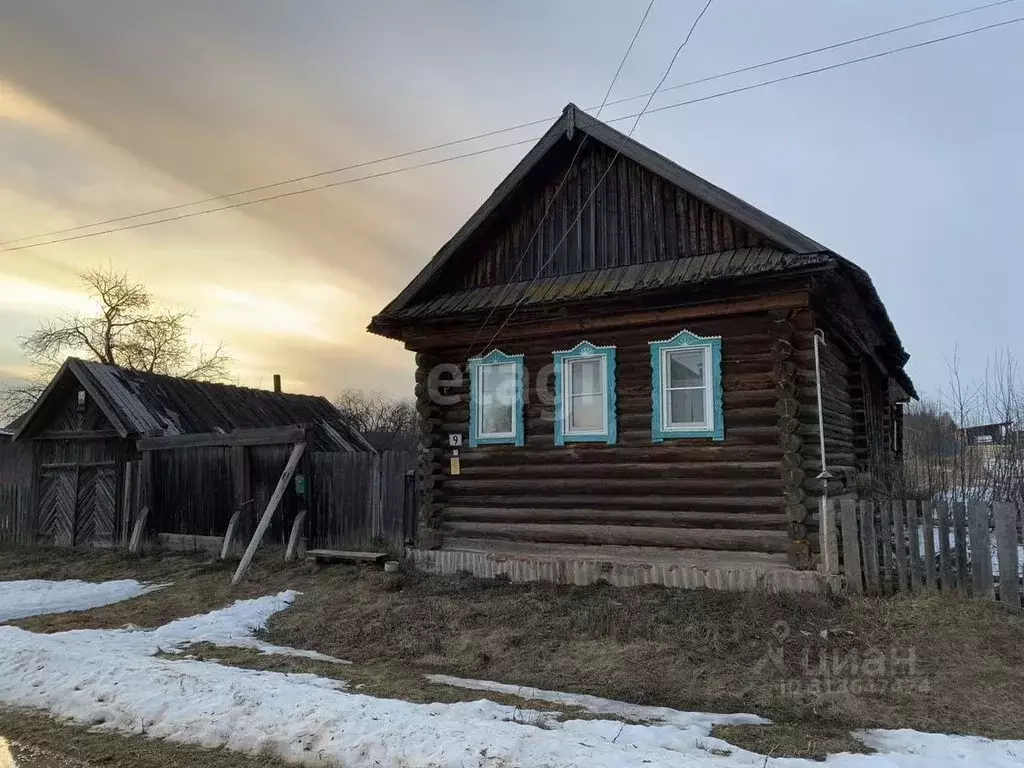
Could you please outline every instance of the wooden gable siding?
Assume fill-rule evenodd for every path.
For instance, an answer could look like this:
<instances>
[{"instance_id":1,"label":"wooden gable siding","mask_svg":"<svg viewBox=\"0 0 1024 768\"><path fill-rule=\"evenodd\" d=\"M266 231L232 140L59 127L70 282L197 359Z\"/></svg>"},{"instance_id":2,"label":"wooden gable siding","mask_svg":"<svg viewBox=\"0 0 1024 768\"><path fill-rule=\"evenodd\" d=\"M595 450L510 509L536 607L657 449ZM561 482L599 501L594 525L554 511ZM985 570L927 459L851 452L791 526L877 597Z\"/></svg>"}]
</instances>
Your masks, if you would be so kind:
<instances>
[{"instance_id":1,"label":"wooden gable siding","mask_svg":"<svg viewBox=\"0 0 1024 768\"><path fill-rule=\"evenodd\" d=\"M446 393L459 396L455 406L430 406L421 397L421 444L435 460L420 466L427 505L423 514L442 535L444 548L456 548L474 538L574 544L606 544L785 552L792 541L809 539L806 511L813 503L806 491L801 432L816 424L816 410L803 404L814 397L812 331L809 310L786 311L762 312L589 331L570 335L526 337L499 345L507 354L524 354L528 382L525 415L525 446L488 446L461 449L461 474L451 477L447 461L447 433L468 434L468 381ZM680 439L654 443L651 438L652 383L648 341L668 339L684 328L700 335L722 335L725 441ZM551 376L552 350L570 348L584 338L598 345L616 345L617 444L577 443L560 447L553 443ZM433 363L460 362L465 348L447 348L420 355L417 381L426 381Z\"/></svg>"},{"instance_id":2,"label":"wooden gable siding","mask_svg":"<svg viewBox=\"0 0 1024 768\"><path fill-rule=\"evenodd\" d=\"M767 240L624 156L619 156L577 222L575 218L616 155L611 148L590 139L570 168L576 144L566 144L562 153L553 153L552 159L527 180L519 194L465 246L463 255L456 259L437 283L439 290L479 287L605 268L653 262L750 246L771 246ZM568 177L559 189L568 167Z\"/></svg>"},{"instance_id":3,"label":"wooden gable siding","mask_svg":"<svg viewBox=\"0 0 1024 768\"><path fill-rule=\"evenodd\" d=\"M38 435L42 437L75 433L101 433L106 435L111 433L115 428L92 397L86 395L83 404L78 403L78 390L68 389L59 396L51 406L50 414Z\"/></svg>"}]
</instances>

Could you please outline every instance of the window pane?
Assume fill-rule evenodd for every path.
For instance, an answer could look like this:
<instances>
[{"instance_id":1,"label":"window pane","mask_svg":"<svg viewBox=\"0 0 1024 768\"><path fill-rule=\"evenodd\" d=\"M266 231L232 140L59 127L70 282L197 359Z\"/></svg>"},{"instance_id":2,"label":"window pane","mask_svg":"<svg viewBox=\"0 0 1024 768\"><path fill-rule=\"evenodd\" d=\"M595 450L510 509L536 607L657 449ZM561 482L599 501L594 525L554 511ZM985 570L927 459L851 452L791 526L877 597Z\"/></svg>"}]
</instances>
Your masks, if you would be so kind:
<instances>
[{"instance_id":1,"label":"window pane","mask_svg":"<svg viewBox=\"0 0 1024 768\"><path fill-rule=\"evenodd\" d=\"M575 361L570 364L571 388L571 394L594 394L604 390L600 380L601 370L601 360L597 359Z\"/></svg>"},{"instance_id":2,"label":"window pane","mask_svg":"<svg viewBox=\"0 0 1024 768\"><path fill-rule=\"evenodd\" d=\"M480 434L497 433L508 433L512 432L514 406L516 397L516 366L512 364L498 364L479 367L481 378L479 394L481 398L480 417L481 422Z\"/></svg>"},{"instance_id":3,"label":"window pane","mask_svg":"<svg viewBox=\"0 0 1024 768\"><path fill-rule=\"evenodd\" d=\"M694 390L677 390L669 392L670 402L670 415L669 422L673 424L692 423L703 423L705 419L704 398L705 390L701 389Z\"/></svg>"},{"instance_id":4,"label":"window pane","mask_svg":"<svg viewBox=\"0 0 1024 768\"><path fill-rule=\"evenodd\" d=\"M590 431L597 432L603 430L604 412L604 395L573 395L571 406L570 430L578 431Z\"/></svg>"},{"instance_id":5,"label":"window pane","mask_svg":"<svg viewBox=\"0 0 1024 768\"><path fill-rule=\"evenodd\" d=\"M679 387L702 386L704 382L704 350L694 349L673 352L669 352L669 388Z\"/></svg>"}]
</instances>

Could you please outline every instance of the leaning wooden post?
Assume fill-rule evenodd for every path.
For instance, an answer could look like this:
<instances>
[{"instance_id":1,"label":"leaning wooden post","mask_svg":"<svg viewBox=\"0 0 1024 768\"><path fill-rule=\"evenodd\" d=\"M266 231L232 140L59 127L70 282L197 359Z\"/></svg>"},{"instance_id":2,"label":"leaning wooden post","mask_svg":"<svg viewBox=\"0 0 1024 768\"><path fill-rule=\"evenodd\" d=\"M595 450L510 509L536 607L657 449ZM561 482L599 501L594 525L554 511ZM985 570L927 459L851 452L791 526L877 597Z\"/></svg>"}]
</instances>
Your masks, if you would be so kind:
<instances>
[{"instance_id":1,"label":"leaning wooden post","mask_svg":"<svg viewBox=\"0 0 1024 768\"><path fill-rule=\"evenodd\" d=\"M141 546L144 531L149 512L149 507L145 505L140 512L136 521L129 545L129 553L134 555L139 553Z\"/></svg>"},{"instance_id":2,"label":"leaning wooden post","mask_svg":"<svg viewBox=\"0 0 1024 768\"><path fill-rule=\"evenodd\" d=\"M304 441L295 445L264 513L232 579L232 584L238 584L244 575L269 525L270 521L284 494L302 456L306 446Z\"/></svg>"},{"instance_id":3,"label":"leaning wooden post","mask_svg":"<svg viewBox=\"0 0 1024 768\"><path fill-rule=\"evenodd\" d=\"M292 527L285 555L285 561L289 561L294 560L299 539L303 529L303 524L307 515L307 510L301 510L296 517Z\"/></svg>"},{"instance_id":4,"label":"leaning wooden post","mask_svg":"<svg viewBox=\"0 0 1024 768\"><path fill-rule=\"evenodd\" d=\"M242 511L241 509L237 509L230 518L222 545L220 556L221 561L227 559L236 531Z\"/></svg>"}]
</instances>

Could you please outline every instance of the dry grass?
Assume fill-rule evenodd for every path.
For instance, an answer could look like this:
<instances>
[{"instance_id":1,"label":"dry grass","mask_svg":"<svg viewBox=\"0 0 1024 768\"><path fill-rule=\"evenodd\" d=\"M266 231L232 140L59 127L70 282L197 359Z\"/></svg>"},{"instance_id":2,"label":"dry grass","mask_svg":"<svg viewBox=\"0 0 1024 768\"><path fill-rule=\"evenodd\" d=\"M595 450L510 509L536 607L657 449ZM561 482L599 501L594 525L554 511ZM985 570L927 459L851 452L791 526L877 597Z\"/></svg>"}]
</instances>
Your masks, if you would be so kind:
<instances>
[{"instance_id":1,"label":"dry grass","mask_svg":"<svg viewBox=\"0 0 1024 768\"><path fill-rule=\"evenodd\" d=\"M108 731L96 731L56 719L37 711L0 707L0 735L17 744L19 765L61 768L220 768L286 768L293 765L267 754L250 755L221 749L212 750L189 746L158 739L140 739Z\"/></svg>"},{"instance_id":2,"label":"dry grass","mask_svg":"<svg viewBox=\"0 0 1024 768\"><path fill-rule=\"evenodd\" d=\"M827 756L842 753L869 754L874 752L852 736L849 730L833 725L802 723L798 725L776 723L769 725L720 725L713 728L712 735L748 750L770 757L797 757L823 761Z\"/></svg>"},{"instance_id":3,"label":"dry grass","mask_svg":"<svg viewBox=\"0 0 1024 768\"><path fill-rule=\"evenodd\" d=\"M0 579L79 579L96 581L131 578L150 583L171 582L171 586L132 600L85 611L24 618L11 623L33 632L52 632L83 628L118 628L130 623L143 628L156 627L175 619L205 612L231 604L234 600L261 596L286 589L304 589L313 583L318 567L303 562L286 564L280 560L264 557L255 561L242 584L235 587L229 583L237 563L224 562L204 556L132 557L120 552L64 552L52 550L0 550Z\"/></svg>"},{"instance_id":4,"label":"dry grass","mask_svg":"<svg viewBox=\"0 0 1024 768\"><path fill-rule=\"evenodd\" d=\"M703 711L750 711L773 719L774 730L733 730L734 744L764 751L766 738L783 742L776 754L818 754L843 743L845 733L860 728L912 728L1004 738L1024 738L1024 617L1011 615L995 604L940 596L891 599L833 599L817 596L670 590L658 587L616 589L606 585L571 587L409 573L386 575L376 569L341 566L326 568L259 560L244 586L230 588L230 567L184 558L127 560L111 554L52 561L0 553L0 578L134 578L175 581L174 587L128 602L81 613L21 620L18 625L38 631L94 626L153 625L230 603L233 599L293 588L304 592L291 609L273 617L265 635L271 643L312 649L357 663L334 672L376 695L440 701L466 696L422 681L424 673L439 673L590 694L637 703ZM853 690L812 691L808 686L827 680L813 671L821 657L847 663L832 686L854 683ZM874 658L875 648L887 655L881 676L850 670L851 658ZM902 658L915 654L916 670L894 670L888 655L894 651ZM305 660L265 661L258 662L294 665Z\"/></svg>"},{"instance_id":5,"label":"dry grass","mask_svg":"<svg viewBox=\"0 0 1024 768\"><path fill-rule=\"evenodd\" d=\"M280 654L265 654L254 649L217 646L203 642L184 647L181 653L157 653L159 657L171 660L181 660L187 657L243 668L286 673L305 673L344 681L352 692L383 698L395 698L418 703L446 703L474 701L484 698L521 709L557 713L551 717L556 720L579 719L595 719L599 717L580 707L494 692L484 692L429 682L423 674L417 673L400 664L371 664L349 665Z\"/></svg>"}]
</instances>

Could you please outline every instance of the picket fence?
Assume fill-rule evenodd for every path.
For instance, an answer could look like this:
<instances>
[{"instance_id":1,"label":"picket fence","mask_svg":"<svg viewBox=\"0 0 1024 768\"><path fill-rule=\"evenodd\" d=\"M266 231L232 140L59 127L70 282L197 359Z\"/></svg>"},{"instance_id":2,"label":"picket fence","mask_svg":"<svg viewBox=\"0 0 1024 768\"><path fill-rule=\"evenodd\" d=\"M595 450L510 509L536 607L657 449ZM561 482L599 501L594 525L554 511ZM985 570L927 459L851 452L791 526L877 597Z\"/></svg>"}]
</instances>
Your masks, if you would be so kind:
<instances>
[{"instance_id":1,"label":"picket fence","mask_svg":"<svg viewBox=\"0 0 1024 768\"><path fill-rule=\"evenodd\" d=\"M968 503L924 502L912 500L864 500L845 499L830 502L822 530L825 563L840 563L849 592L874 595L931 590L954 591L981 599L998 600L1014 611L1021 611L1021 569L1024 559L1021 532L1021 513L1017 506L1000 502L973 501Z\"/></svg>"}]
</instances>

